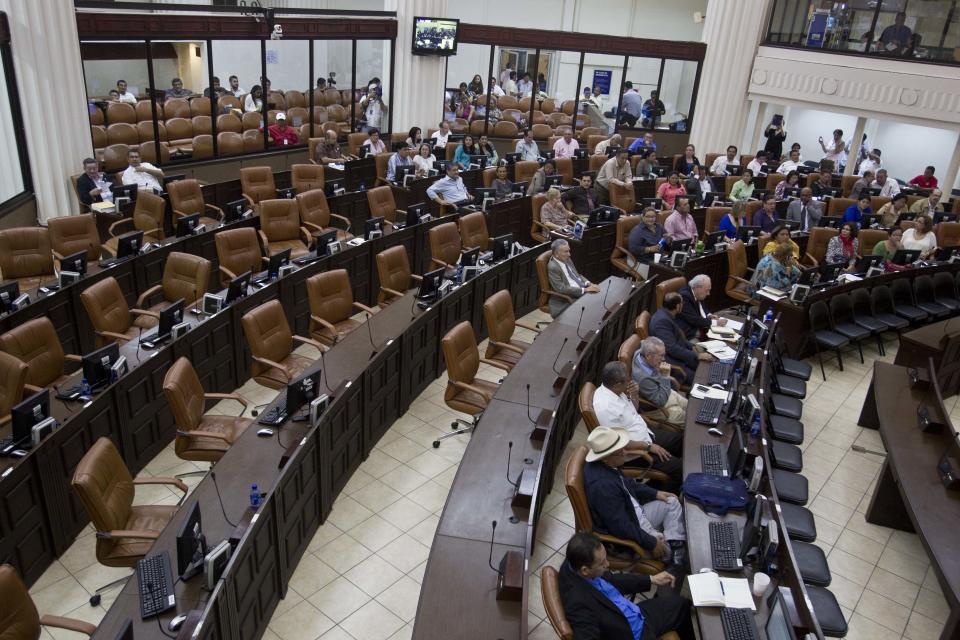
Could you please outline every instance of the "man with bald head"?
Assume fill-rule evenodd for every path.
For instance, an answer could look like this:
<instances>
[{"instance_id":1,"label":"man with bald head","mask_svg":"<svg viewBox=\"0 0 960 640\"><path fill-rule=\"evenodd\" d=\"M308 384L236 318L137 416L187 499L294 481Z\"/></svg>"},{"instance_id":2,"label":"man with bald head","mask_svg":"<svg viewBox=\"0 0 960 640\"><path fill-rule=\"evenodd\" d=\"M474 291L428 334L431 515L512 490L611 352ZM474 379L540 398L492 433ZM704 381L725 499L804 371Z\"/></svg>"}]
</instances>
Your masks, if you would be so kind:
<instances>
[{"instance_id":1,"label":"man with bald head","mask_svg":"<svg viewBox=\"0 0 960 640\"><path fill-rule=\"evenodd\" d=\"M800 230L807 231L817 226L823 214L823 202L814 200L812 189L808 187L804 187L800 192L800 197L791 201L787 208L786 219L800 224Z\"/></svg>"}]
</instances>

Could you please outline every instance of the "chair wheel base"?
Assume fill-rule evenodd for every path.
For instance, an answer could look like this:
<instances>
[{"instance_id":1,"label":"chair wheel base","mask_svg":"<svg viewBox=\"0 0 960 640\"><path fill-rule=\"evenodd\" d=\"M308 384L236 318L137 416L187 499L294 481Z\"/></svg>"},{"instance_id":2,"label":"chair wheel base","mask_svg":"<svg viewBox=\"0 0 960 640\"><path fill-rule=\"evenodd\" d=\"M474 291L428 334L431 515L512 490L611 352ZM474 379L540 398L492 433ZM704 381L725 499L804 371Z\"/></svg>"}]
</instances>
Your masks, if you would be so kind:
<instances>
[{"instance_id":1,"label":"chair wheel base","mask_svg":"<svg viewBox=\"0 0 960 640\"><path fill-rule=\"evenodd\" d=\"M460 426L458 422L456 421L454 421L450 423L451 429L457 430L456 429L460 428Z\"/></svg>"},{"instance_id":2,"label":"chair wheel base","mask_svg":"<svg viewBox=\"0 0 960 640\"><path fill-rule=\"evenodd\" d=\"M434 440L432 444L433 448L439 448L440 444L440 441L438 440Z\"/></svg>"},{"instance_id":3,"label":"chair wheel base","mask_svg":"<svg viewBox=\"0 0 960 640\"><path fill-rule=\"evenodd\" d=\"M101 595L99 594L95 594L89 598L90 607L91 606L97 606L100 604L101 600Z\"/></svg>"}]
</instances>

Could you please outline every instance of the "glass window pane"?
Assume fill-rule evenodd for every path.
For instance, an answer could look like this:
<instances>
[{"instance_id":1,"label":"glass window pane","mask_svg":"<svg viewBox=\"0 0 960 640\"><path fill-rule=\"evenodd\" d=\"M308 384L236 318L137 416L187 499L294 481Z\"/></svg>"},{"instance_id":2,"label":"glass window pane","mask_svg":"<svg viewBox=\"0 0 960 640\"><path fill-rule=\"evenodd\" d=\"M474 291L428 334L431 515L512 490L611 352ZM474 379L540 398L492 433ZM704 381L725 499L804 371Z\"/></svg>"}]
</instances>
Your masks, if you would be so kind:
<instances>
[{"instance_id":1,"label":"glass window pane","mask_svg":"<svg viewBox=\"0 0 960 640\"><path fill-rule=\"evenodd\" d=\"M621 80L625 57L621 56L601 54L585 54L581 92L584 87L590 87L592 96L588 104L581 105L580 113L586 116L587 125L593 127L601 129L603 133L612 132L614 125L614 121L611 111L617 106L617 101L621 91ZM611 116L604 115L610 112Z\"/></svg>"},{"instance_id":2,"label":"glass window pane","mask_svg":"<svg viewBox=\"0 0 960 640\"><path fill-rule=\"evenodd\" d=\"M939 60L953 60L954 48L957 38L957 30L955 24L952 30L952 41L949 37L952 29L944 29L947 16L951 14L951 7L954 3L949 0L911 0L903 11L902 6L897 6L898 11L888 5L897 3L884 2L877 24L877 44L875 48L880 54L900 57Z\"/></svg>"},{"instance_id":3,"label":"glass window pane","mask_svg":"<svg viewBox=\"0 0 960 640\"><path fill-rule=\"evenodd\" d=\"M322 130L335 130L339 136L345 136L350 130L351 115L352 57L352 42L340 40L316 40L314 44L314 68L316 93L314 120L321 125ZM315 131L315 136L319 137L319 132Z\"/></svg>"},{"instance_id":4,"label":"glass window pane","mask_svg":"<svg viewBox=\"0 0 960 640\"><path fill-rule=\"evenodd\" d=\"M357 96L358 100L357 111L357 129L363 131L373 128L379 129L389 149L390 147L389 137L383 134L389 134L389 89L391 85L390 70L391 66L390 53L390 42L386 40L358 40L357 45Z\"/></svg>"},{"instance_id":5,"label":"glass window pane","mask_svg":"<svg viewBox=\"0 0 960 640\"><path fill-rule=\"evenodd\" d=\"M261 55L260 42L247 40L213 40L211 46L214 64L214 71L224 90L218 102L219 107L216 123L219 139L226 143L217 145L220 156L235 154L235 136L219 135L225 133L238 133L241 137L242 153L255 153L264 151L261 109L263 102Z\"/></svg>"},{"instance_id":6,"label":"glass window pane","mask_svg":"<svg viewBox=\"0 0 960 640\"><path fill-rule=\"evenodd\" d=\"M0 85L4 90L0 100L0 151L6 159L6 170L0 172L0 203L4 202L24 190L22 171L20 166L17 148L18 146L13 125L14 121L10 101L10 95L7 89L7 79L2 64L0 64Z\"/></svg>"},{"instance_id":7,"label":"glass window pane","mask_svg":"<svg viewBox=\"0 0 960 640\"><path fill-rule=\"evenodd\" d=\"M655 96L659 79L661 64L661 58L650 58L630 57L627 70L626 83L622 89L622 101L618 119L620 129L654 128L661 120L665 109L661 101Z\"/></svg>"},{"instance_id":8,"label":"glass window pane","mask_svg":"<svg viewBox=\"0 0 960 640\"><path fill-rule=\"evenodd\" d=\"M697 61L671 60L665 60L663 76L659 97L663 104L665 112L657 126L661 128L669 128L676 131L689 131L688 117L692 100L694 84L696 77Z\"/></svg>"},{"instance_id":9,"label":"glass window pane","mask_svg":"<svg viewBox=\"0 0 960 640\"><path fill-rule=\"evenodd\" d=\"M141 152L141 160L162 163L193 159L205 159L213 156L213 129L212 118L215 108L209 97L208 69L206 43L197 41L156 41L151 44L154 79L156 86L155 97L163 99L164 128L160 132L161 148L159 158L149 144Z\"/></svg>"},{"instance_id":10,"label":"glass window pane","mask_svg":"<svg viewBox=\"0 0 960 640\"><path fill-rule=\"evenodd\" d=\"M504 98L498 100L498 107L501 112L501 118L515 123L519 131L534 124L530 121L531 106L529 98L533 88L533 79L537 74L535 67L536 49L506 48L496 48L494 68L498 79L498 83L506 94Z\"/></svg>"},{"instance_id":11,"label":"glass window pane","mask_svg":"<svg viewBox=\"0 0 960 640\"><path fill-rule=\"evenodd\" d=\"M467 127L474 136L483 133L486 116L487 94L491 90L490 79L486 78L489 68L491 49L490 45L468 44L459 44L457 55L448 58L444 100L444 109L445 117L451 118L452 127L454 131ZM499 117L495 99L491 99L492 115L490 134ZM492 91L498 95L502 90L497 87Z\"/></svg>"},{"instance_id":12,"label":"glass window pane","mask_svg":"<svg viewBox=\"0 0 960 640\"><path fill-rule=\"evenodd\" d=\"M270 85L268 96L268 145L272 148L283 148L305 143L309 136L309 114L305 92L312 86L309 71L309 42L302 40L269 40L266 45L266 59L267 75Z\"/></svg>"}]
</instances>

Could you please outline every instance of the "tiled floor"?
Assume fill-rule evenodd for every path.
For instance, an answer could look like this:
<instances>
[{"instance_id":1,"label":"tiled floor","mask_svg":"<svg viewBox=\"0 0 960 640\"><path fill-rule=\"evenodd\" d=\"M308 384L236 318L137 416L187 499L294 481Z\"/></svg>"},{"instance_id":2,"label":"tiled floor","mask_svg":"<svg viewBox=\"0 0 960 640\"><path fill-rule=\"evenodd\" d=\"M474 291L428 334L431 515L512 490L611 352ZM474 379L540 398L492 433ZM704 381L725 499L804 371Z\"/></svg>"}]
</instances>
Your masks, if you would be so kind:
<instances>
[{"instance_id":1,"label":"tiled floor","mask_svg":"<svg viewBox=\"0 0 960 640\"><path fill-rule=\"evenodd\" d=\"M425 564L438 519L468 439L462 436L446 440L438 450L430 445L456 415L443 405L444 377L439 378L413 404L408 413L394 424L348 483L325 524L318 531L293 576L287 596L276 609L265 638L269 640L380 640L410 638ZM817 369L809 383L803 418L806 431L803 472L810 481L810 509L815 513L820 545L827 552L833 578L830 588L836 595L850 624L848 639L937 639L949 611L917 536L868 524L863 517L883 459L849 449L854 444L876 451L884 450L876 433L856 426L876 351L868 348L866 366L850 354L843 373L828 364L828 382L822 383ZM90 607L86 600L95 588L127 572L99 566L95 560L93 531L90 527L30 590L41 613L70 616L97 623L118 590L107 591L100 607ZM544 564L559 566L565 542L573 532L573 514L563 490L561 462L553 492L547 497L531 565L529 621L530 638L555 639L542 607L538 572ZM172 475L197 468L175 457L172 444L153 460L142 475ZM137 503L175 503L178 496L164 487L137 487ZM250 382L237 391L254 404L268 402L276 393ZM958 398L947 399L952 418L960 421ZM585 440L585 429L578 429L566 453ZM69 631L43 630L43 638L72 636ZM483 367L481 377L497 381L500 371ZM213 411L236 412L238 405L224 401ZM896 342L888 341L888 361L895 356ZM536 311L527 321L544 319ZM520 330L519 339L530 340L531 336Z\"/></svg>"}]
</instances>

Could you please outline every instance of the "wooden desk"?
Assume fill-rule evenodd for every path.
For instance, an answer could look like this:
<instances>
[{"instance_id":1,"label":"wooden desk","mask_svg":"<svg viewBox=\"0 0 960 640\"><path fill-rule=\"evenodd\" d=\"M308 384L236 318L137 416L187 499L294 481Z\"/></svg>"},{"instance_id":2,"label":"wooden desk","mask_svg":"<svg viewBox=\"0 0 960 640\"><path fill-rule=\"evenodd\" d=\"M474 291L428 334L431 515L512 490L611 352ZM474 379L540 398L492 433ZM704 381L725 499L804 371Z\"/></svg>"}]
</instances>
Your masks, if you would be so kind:
<instances>
[{"instance_id":1,"label":"wooden desk","mask_svg":"<svg viewBox=\"0 0 960 640\"><path fill-rule=\"evenodd\" d=\"M942 393L945 397L954 395L960 391L960 354L956 352L957 345L949 343L960 334L960 318L951 318L905 332L900 335L900 346L894 363L901 366L926 368L931 357L934 361L934 365Z\"/></svg>"},{"instance_id":2,"label":"wooden desk","mask_svg":"<svg viewBox=\"0 0 960 640\"><path fill-rule=\"evenodd\" d=\"M861 418L870 414L875 416L887 455L866 515L867 522L918 534L951 610L951 614L940 636L942 640L957 638L960 633L960 555L957 551L957 533L960 529L960 492L946 490L940 482L936 467L940 458L949 447L957 451L957 433L931 388L910 387L908 368L876 361L870 387ZM945 427L942 433L922 433L917 426L917 408L922 404L944 412Z\"/></svg>"}]
</instances>

